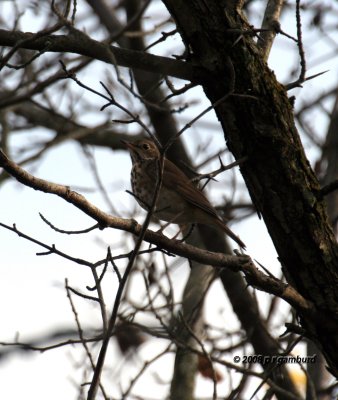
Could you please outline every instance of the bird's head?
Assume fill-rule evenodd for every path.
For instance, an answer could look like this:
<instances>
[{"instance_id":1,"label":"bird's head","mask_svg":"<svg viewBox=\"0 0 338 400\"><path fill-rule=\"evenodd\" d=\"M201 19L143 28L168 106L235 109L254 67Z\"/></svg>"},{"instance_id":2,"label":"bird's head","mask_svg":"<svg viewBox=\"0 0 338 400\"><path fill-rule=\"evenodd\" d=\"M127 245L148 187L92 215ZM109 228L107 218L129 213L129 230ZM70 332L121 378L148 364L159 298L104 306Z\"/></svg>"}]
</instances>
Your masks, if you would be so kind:
<instances>
[{"instance_id":1,"label":"bird's head","mask_svg":"<svg viewBox=\"0 0 338 400\"><path fill-rule=\"evenodd\" d=\"M146 139L142 139L134 142L122 141L123 144L127 147L130 152L131 156L133 162L137 162L147 160L152 160L160 158L160 153L156 145L153 141Z\"/></svg>"}]
</instances>

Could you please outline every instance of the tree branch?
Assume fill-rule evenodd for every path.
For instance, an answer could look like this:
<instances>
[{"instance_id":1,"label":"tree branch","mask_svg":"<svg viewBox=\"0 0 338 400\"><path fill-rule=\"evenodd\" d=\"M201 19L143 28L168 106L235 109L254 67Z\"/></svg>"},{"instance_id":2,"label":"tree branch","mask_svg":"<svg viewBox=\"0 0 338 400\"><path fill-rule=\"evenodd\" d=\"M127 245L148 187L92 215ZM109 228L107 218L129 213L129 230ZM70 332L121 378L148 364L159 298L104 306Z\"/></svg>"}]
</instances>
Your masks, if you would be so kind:
<instances>
[{"instance_id":1,"label":"tree branch","mask_svg":"<svg viewBox=\"0 0 338 400\"><path fill-rule=\"evenodd\" d=\"M243 101L233 96L230 101L220 104L216 111L217 116L221 122L229 149L237 159L247 155L249 160L241 167L241 172L258 213L263 217L282 264L286 279L305 297L315 304L318 311L317 318L309 318L305 315L301 315L301 323L308 333L322 348L332 373L338 377L337 331L338 327L337 309L338 299L336 287L337 277L338 246L332 230L328 222L325 204L317 197L320 190L318 181L307 160L294 121L292 105L274 75L266 66L253 40L248 36L234 45L234 38L227 30L246 27L245 15L239 19L237 11L230 8L224 9L225 2L207 1L208 12L201 13L201 0L177 3L173 0L163 0L174 19L186 45L191 47L194 55L210 72L209 79L203 83L203 88L211 103L220 98L228 89L228 84L224 80L224 62L215 63L214 60L226 60L230 57L236 74L235 93L255 95L256 101Z\"/></svg>"},{"instance_id":2,"label":"tree branch","mask_svg":"<svg viewBox=\"0 0 338 400\"><path fill-rule=\"evenodd\" d=\"M210 252L181 242L177 240L169 239L162 234L147 230L144 236L144 240L165 249L170 252L183 257L202 263L222 268L229 268L234 272L242 271L245 275L249 283L259 289L271 294L277 295L289 303L299 311L311 315L314 311L312 304L304 298L291 286L282 282L276 278L267 275L256 268L251 259L247 256L232 256L219 253ZM4 168L9 174L25 185L37 190L56 195L62 198L72 204L97 221L102 229L109 227L129 232L135 235L139 236L142 231L142 226L138 224L135 220L129 220L112 216L104 212L86 200L86 198L80 194L63 185L53 183L33 176L12 161L0 150L0 166Z\"/></svg>"},{"instance_id":3,"label":"tree branch","mask_svg":"<svg viewBox=\"0 0 338 400\"><path fill-rule=\"evenodd\" d=\"M259 39L257 43L257 47L261 49L264 60L267 61L272 47L273 42L276 36L280 29L279 21L284 1L285 0L269 0L266 8L262 24L262 28L263 30L260 34Z\"/></svg>"},{"instance_id":4,"label":"tree branch","mask_svg":"<svg viewBox=\"0 0 338 400\"><path fill-rule=\"evenodd\" d=\"M186 62L175 60L165 57L150 54L140 51L125 49L97 41L91 38L80 31L74 29L69 35L45 35L42 37L35 37L31 32L11 31L0 29L0 46L5 46L22 48L32 50L37 50L41 52L57 52L74 53L93 58L111 64L126 67L146 70L155 73L163 75L168 75L185 80L196 81L202 76L202 70L197 68Z\"/></svg>"}]
</instances>

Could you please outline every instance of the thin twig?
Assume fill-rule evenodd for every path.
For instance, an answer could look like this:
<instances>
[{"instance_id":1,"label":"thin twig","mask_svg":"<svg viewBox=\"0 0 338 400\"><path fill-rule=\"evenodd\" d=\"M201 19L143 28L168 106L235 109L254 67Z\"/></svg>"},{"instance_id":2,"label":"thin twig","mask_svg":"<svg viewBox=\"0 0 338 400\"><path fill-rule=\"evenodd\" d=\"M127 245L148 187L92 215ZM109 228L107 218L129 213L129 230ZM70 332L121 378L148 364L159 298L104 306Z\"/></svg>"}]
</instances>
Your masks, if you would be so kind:
<instances>
[{"instance_id":1,"label":"thin twig","mask_svg":"<svg viewBox=\"0 0 338 400\"><path fill-rule=\"evenodd\" d=\"M306 73L306 61L302 37L302 28L300 10L300 1L302 0L296 0L296 16L297 30L298 48L299 52L301 69L300 73L299 78L298 77L299 82L304 82L305 77Z\"/></svg>"},{"instance_id":2,"label":"thin twig","mask_svg":"<svg viewBox=\"0 0 338 400\"><path fill-rule=\"evenodd\" d=\"M60 233L72 235L77 234L81 234L88 233L98 228L99 228L99 224L96 224L88 228L82 230L74 231L63 230L59 228L58 228L54 225L45 217L44 217L42 213L39 213L40 218L51 228L55 231Z\"/></svg>"},{"instance_id":3,"label":"thin twig","mask_svg":"<svg viewBox=\"0 0 338 400\"><path fill-rule=\"evenodd\" d=\"M161 32L162 37L152 43L145 48L144 51L146 51L150 49L152 47L162 42L163 42L169 37L174 35L178 32L177 29L174 29L168 32Z\"/></svg>"},{"instance_id":4,"label":"thin twig","mask_svg":"<svg viewBox=\"0 0 338 400\"><path fill-rule=\"evenodd\" d=\"M183 314L180 313L180 318L184 325L187 330L194 339L199 345L200 346L204 356L208 361L210 365L210 367L212 371L213 391L213 400L217 400L217 383L216 374L211 358L209 354L206 350L205 347L202 342L198 337L185 319L183 315Z\"/></svg>"},{"instance_id":5,"label":"thin twig","mask_svg":"<svg viewBox=\"0 0 338 400\"><path fill-rule=\"evenodd\" d=\"M338 189L338 179L335 180L331 182L331 183L327 185L322 188L321 187L320 193L322 196L326 196L334 191Z\"/></svg>"},{"instance_id":6,"label":"thin twig","mask_svg":"<svg viewBox=\"0 0 338 400\"><path fill-rule=\"evenodd\" d=\"M93 377L89 388L87 400L94 400L100 383L100 379L104 364L110 338L116 322L118 310L124 289L133 266L144 238L158 199L159 194L162 181L164 162L164 156L161 155L158 165L158 169L159 173L157 177L154 194L151 206L148 212L145 220L142 226L139 236L132 253L128 264L120 282L119 285L114 302L113 309L109 322L107 330L103 340Z\"/></svg>"},{"instance_id":7,"label":"thin twig","mask_svg":"<svg viewBox=\"0 0 338 400\"><path fill-rule=\"evenodd\" d=\"M163 234L159 234L151 231L146 231L145 226L141 227L134 221L115 217L103 212L86 200L84 196L72 191L67 187L49 182L33 176L11 161L4 153L0 151L0 165L9 173L22 183L37 190L58 195L75 206L94 219L99 223L101 227L112 227L132 233L153 244L168 251L192 260L205 264L216 266L223 268L226 267L236 271L242 271L245 275L248 281L256 287L269 293L277 295L285 300L302 313L311 314L315 312L312 303L302 297L293 287L263 273L257 269L248 256L232 256L219 253L208 252L188 244L184 244L179 241L166 238ZM18 231L15 226L10 227L2 223L0 223L4 228L9 229L31 241L45 248L51 253L55 253L80 264L92 267L96 265L84 260L74 258L56 250L55 247L46 245ZM150 220L149 212L146 221ZM115 259L122 258L118 255Z\"/></svg>"},{"instance_id":8,"label":"thin twig","mask_svg":"<svg viewBox=\"0 0 338 400\"><path fill-rule=\"evenodd\" d=\"M88 357L93 370L95 370L95 366L92 355L90 351L87 343L84 337L82 328L79 319L77 311L74 304L72 300L71 293L70 295L71 288L69 287L67 277L65 280L65 286L67 294L67 297L69 300L74 317L77 327L80 340L85 350ZM108 400L108 398L102 385L100 383L100 388L103 395L106 400Z\"/></svg>"},{"instance_id":9,"label":"thin twig","mask_svg":"<svg viewBox=\"0 0 338 400\"><path fill-rule=\"evenodd\" d=\"M248 158L245 156L227 165L223 165L223 164L219 156L219 159L221 166L216 170L210 173L200 174L196 177L191 180L193 181L199 181L203 179L212 179L219 174L225 171L233 168L236 166L243 164Z\"/></svg>"},{"instance_id":10,"label":"thin twig","mask_svg":"<svg viewBox=\"0 0 338 400\"><path fill-rule=\"evenodd\" d=\"M174 142L188 129L192 127L192 125L209 112L214 109L225 101L231 94L230 92L229 92L221 98L205 109L194 118L185 125L174 137L169 140L163 149L164 154Z\"/></svg>"},{"instance_id":11,"label":"thin twig","mask_svg":"<svg viewBox=\"0 0 338 400\"><path fill-rule=\"evenodd\" d=\"M155 356L148 360L144 362L144 363L142 367L136 375L131 380L128 387L123 393L121 397L121 400L129 398L126 396L129 396L130 392L137 381L142 375L147 368L153 363L169 352L172 346L171 342L165 349Z\"/></svg>"}]
</instances>

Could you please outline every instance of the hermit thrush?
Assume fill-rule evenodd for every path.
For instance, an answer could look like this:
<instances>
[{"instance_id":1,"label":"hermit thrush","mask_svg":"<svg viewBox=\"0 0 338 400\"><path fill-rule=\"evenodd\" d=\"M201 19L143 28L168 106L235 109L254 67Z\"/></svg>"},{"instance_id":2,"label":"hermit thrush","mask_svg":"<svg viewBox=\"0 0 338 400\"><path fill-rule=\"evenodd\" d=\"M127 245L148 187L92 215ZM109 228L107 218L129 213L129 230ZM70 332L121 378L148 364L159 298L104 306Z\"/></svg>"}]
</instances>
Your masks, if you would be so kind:
<instances>
[{"instance_id":1,"label":"hermit thrush","mask_svg":"<svg viewBox=\"0 0 338 400\"><path fill-rule=\"evenodd\" d=\"M245 244L230 230L220 218L215 210L206 197L189 179L178 167L169 160L164 158L162 182L154 213L154 217L168 222L172 222L178 224L188 224L199 223L213 226L222 230L237 243L240 247L245 248ZM148 211L152 203L155 192L156 183L159 171L159 165L160 153L155 143L150 140L144 139L133 142L122 141L130 151L132 162L131 181L132 189L136 199L142 208Z\"/></svg>"}]
</instances>

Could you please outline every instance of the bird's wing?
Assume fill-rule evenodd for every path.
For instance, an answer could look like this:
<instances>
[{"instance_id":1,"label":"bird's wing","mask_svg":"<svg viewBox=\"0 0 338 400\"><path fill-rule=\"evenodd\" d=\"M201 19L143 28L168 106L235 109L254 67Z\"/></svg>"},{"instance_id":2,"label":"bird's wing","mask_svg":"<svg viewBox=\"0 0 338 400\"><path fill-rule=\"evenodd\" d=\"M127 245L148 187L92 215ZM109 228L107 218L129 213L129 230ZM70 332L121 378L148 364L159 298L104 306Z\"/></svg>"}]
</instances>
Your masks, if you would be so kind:
<instances>
[{"instance_id":1,"label":"bird's wing","mask_svg":"<svg viewBox=\"0 0 338 400\"><path fill-rule=\"evenodd\" d=\"M210 203L204 194L199 189L195 187L186 175L174 164L169 160L165 158L162 185L170 190L174 190L184 198L188 202L203 210L209 214L218 218L219 218L215 210Z\"/></svg>"}]
</instances>

